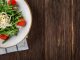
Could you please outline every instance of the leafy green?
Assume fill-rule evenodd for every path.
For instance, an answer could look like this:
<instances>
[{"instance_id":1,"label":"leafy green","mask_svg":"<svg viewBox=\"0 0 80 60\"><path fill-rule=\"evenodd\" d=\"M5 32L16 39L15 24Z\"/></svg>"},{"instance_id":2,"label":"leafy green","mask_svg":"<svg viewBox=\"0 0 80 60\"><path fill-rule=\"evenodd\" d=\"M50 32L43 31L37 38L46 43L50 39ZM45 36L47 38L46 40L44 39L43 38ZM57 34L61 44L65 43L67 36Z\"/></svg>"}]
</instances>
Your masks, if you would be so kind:
<instances>
[{"instance_id":1,"label":"leafy green","mask_svg":"<svg viewBox=\"0 0 80 60\"><path fill-rule=\"evenodd\" d=\"M6 29L0 28L0 34L6 34L10 36L12 36L17 35L17 34L19 30L16 26L16 24L19 20L19 19L22 15L20 14L22 13L18 11L20 10L12 10L14 9L12 8L17 6L8 5L6 0L0 0L0 14L2 12L6 12L7 13L10 18L11 16L11 21L10 22L11 26L4 28Z\"/></svg>"},{"instance_id":2,"label":"leafy green","mask_svg":"<svg viewBox=\"0 0 80 60\"><path fill-rule=\"evenodd\" d=\"M19 29L15 26L11 26L9 27L8 27L4 29L2 29L0 30L0 34L6 34L10 36L13 36L17 34L18 30Z\"/></svg>"}]
</instances>

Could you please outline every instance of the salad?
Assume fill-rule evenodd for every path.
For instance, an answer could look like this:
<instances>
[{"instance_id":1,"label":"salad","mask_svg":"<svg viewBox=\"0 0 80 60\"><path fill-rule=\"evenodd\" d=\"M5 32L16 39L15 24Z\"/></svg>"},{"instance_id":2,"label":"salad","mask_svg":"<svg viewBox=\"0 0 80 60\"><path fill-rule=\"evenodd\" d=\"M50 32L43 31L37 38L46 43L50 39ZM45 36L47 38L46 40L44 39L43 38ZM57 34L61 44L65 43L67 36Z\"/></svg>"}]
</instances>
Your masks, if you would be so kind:
<instances>
[{"instance_id":1,"label":"salad","mask_svg":"<svg viewBox=\"0 0 80 60\"><path fill-rule=\"evenodd\" d=\"M19 11L18 6L16 0L7 0L9 1L4 0L0 0L0 40L4 40L3 43L4 43L11 37L17 35L19 31L19 27L17 26L24 27L26 24L26 22L21 13L21 11Z\"/></svg>"}]
</instances>

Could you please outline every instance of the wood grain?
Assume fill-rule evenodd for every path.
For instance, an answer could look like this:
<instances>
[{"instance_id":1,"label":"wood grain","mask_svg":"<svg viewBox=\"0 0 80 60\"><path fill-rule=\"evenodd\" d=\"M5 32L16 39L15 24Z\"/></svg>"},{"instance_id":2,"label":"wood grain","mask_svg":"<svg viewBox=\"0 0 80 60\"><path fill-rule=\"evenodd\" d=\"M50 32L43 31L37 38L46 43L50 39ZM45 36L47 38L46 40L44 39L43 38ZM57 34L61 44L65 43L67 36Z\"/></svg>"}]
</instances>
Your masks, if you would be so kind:
<instances>
[{"instance_id":1,"label":"wood grain","mask_svg":"<svg viewBox=\"0 0 80 60\"><path fill-rule=\"evenodd\" d=\"M75 8L75 13L74 17L75 21L74 19L75 29L75 43L76 41L75 45L74 58L74 60L79 60L80 58L80 22L79 24L80 20L80 0L75 0L77 1L74 0Z\"/></svg>"},{"instance_id":2,"label":"wood grain","mask_svg":"<svg viewBox=\"0 0 80 60\"><path fill-rule=\"evenodd\" d=\"M31 30L29 34L28 42L29 46L30 49L26 51L12 53L0 56L0 60L80 60L80 26L79 28L80 24L80 0L27 0L27 2L28 2L30 6L32 11L33 21Z\"/></svg>"},{"instance_id":3,"label":"wood grain","mask_svg":"<svg viewBox=\"0 0 80 60\"><path fill-rule=\"evenodd\" d=\"M45 22L46 26L45 37L46 35L45 39L46 37L45 46L46 60L71 60L72 46L72 20L71 16L72 18L71 13L71 1L69 0L49 0L51 1L47 0L46 5L46 12L45 16L46 20L45 18L46 24Z\"/></svg>"}]
</instances>

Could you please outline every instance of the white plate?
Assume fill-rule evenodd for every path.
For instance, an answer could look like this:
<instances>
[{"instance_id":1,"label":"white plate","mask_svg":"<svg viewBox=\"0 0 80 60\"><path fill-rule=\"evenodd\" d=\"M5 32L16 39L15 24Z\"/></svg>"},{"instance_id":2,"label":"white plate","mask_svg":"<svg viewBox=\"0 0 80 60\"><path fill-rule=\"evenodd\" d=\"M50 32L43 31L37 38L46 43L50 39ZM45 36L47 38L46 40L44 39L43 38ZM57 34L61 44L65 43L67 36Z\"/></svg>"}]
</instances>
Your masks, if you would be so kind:
<instances>
[{"instance_id":1,"label":"white plate","mask_svg":"<svg viewBox=\"0 0 80 60\"><path fill-rule=\"evenodd\" d=\"M16 0L19 6L20 11L21 10L24 17L27 23L25 27L20 30L17 36L14 36L9 39L6 43L2 44L2 40L0 40L0 47L4 48L16 45L18 43L24 39L28 34L31 26L32 20L31 12L27 3L23 0Z\"/></svg>"}]
</instances>

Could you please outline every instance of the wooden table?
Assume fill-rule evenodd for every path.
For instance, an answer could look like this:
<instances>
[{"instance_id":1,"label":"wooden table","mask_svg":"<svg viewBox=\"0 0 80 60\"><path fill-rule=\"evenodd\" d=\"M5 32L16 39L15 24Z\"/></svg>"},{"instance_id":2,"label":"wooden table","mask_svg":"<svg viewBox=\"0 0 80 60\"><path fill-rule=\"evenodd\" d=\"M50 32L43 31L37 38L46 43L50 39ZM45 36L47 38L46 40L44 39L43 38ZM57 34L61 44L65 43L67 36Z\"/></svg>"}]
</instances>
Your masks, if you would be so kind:
<instances>
[{"instance_id":1,"label":"wooden table","mask_svg":"<svg viewBox=\"0 0 80 60\"><path fill-rule=\"evenodd\" d=\"M12 53L0 56L0 60L80 60L80 0L27 0L27 1L29 4L31 8L33 17L33 22L31 30L29 34L28 42L30 50L29 48L29 50L20 52Z\"/></svg>"}]
</instances>

